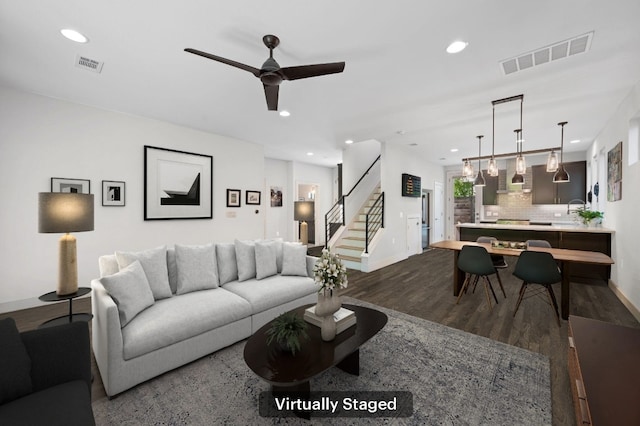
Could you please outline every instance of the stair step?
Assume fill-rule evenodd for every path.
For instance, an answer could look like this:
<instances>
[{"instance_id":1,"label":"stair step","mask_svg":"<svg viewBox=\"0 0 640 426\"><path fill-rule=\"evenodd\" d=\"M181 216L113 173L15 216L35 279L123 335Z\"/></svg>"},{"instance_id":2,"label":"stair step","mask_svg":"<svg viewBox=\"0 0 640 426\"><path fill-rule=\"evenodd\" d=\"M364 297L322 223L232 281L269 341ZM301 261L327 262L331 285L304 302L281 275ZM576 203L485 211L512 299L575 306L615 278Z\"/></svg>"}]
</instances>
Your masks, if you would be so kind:
<instances>
[{"instance_id":1,"label":"stair step","mask_svg":"<svg viewBox=\"0 0 640 426\"><path fill-rule=\"evenodd\" d=\"M339 245L335 247L338 248L340 248L348 250L360 250L363 248L356 246L343 245Z\"/></svg>"},{"instance_id":2,"label":"stair step","mask_svg":"<svg viewBox=\"0 0 640 426\"><path fill-rule=\"evenodd\" d=\"M353 262L361 263L361 259L360 257L344 255L341 255L339 259Z\"/></svg>"}]
</instances>

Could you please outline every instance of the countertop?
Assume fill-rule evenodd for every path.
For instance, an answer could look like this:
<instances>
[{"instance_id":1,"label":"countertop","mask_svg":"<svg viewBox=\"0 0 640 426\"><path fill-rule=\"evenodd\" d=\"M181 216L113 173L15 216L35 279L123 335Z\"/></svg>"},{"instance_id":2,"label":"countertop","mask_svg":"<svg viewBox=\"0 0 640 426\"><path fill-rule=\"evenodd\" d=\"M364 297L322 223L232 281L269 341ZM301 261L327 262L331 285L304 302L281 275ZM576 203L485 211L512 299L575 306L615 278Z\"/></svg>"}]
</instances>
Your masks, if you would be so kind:
<instances>
[{"instance_id":1,"label":"countertop","mask_svg":"<svg viewBox=\"0 0 640 426\"><path fill-rule=\"evenodd\" d=\"M504 224L482 223L478 224L472 223L460 223L455 226L461 228L495 229L523 230L546 231L571 232L596 233L607 233L612 234L616 232L611 229L599 226L591 227L587 227L583 225L576 225L564 223L561 223L549 225L516 225Z\"/></svg>"}]
</instances>

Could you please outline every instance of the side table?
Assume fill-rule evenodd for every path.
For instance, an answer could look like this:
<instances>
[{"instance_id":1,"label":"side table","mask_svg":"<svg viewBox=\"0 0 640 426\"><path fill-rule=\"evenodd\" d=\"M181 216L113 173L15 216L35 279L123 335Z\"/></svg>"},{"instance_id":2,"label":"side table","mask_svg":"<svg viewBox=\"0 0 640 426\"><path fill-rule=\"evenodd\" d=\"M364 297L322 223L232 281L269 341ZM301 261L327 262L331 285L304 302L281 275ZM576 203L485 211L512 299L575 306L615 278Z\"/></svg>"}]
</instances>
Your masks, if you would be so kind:
<instances>
[{"instance_id":1,"label":"side table","mask_svg":"<svg viewBox=\"0 0 640 426\"><path fill-rule=\"evenodd\" d=\"M90 287L79 287L77 292L66 295L58 295L55 291L44 294L39 297L39 300L46 302L55 302L67 300L69 301L69 314L65 316L54 318L43 323L38 327L41 328L50 327L75 322L88 322L93 318L93 314L83 313L78 313L74 314L72 304L74 299L85 295L92 291Z\"/></svg>"}]
</instances>

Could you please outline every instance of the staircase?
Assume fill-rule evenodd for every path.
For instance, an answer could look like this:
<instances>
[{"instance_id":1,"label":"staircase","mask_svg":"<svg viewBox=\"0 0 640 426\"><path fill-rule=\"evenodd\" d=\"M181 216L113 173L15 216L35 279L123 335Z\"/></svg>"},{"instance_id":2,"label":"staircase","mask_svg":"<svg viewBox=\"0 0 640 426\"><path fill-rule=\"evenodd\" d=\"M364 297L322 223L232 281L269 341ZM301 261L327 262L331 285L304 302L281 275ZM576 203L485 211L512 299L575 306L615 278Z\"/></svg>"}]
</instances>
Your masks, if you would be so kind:
<instances>
[{"instance_id":1,"label":"staircase","mask_svg":"<svg viewBox=\"0 0 640 426\"><path fill-rule=\"evenodd\" d=\"M382 192L379 184L366 201L353 222L349 225L341 238L337 242L334 247L335 252L339 255L342 260L344 265L348 268L357 270L361 270L361 257L364 252L367 245L366 238L366 216L370 209L374 204ZM380 217L376 216L376 220L380 222ZM369 226L371 230L372 225L370 222ZM377 225L376 229L381 227ZM370 218L370 221L375 219Z\"/></svg>"}]
</instances>

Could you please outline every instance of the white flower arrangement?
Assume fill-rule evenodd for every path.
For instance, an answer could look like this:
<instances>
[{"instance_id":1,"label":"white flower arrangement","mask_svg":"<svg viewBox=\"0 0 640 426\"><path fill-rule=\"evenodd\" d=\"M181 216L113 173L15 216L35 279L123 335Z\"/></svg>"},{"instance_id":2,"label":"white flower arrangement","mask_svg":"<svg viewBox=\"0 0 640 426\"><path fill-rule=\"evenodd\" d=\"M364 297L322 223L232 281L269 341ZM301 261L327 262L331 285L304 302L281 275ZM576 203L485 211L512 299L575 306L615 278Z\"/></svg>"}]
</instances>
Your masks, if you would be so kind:
<instances>
[{"instance_id":1,"label":"white flower arrangement","mask_svg":"<svg viewBox=\"0 0 640 426\"><path fill-rule=\"evenodd\" d=\"M347 270L340 259L337 254L333 254L326 248L322 250L321 256L316 262L313 269L315 282L320 286L319 292L326 290L333 290L339 288L346 288L348 284L347 275Z\"/></svg>"}]
</instances>

